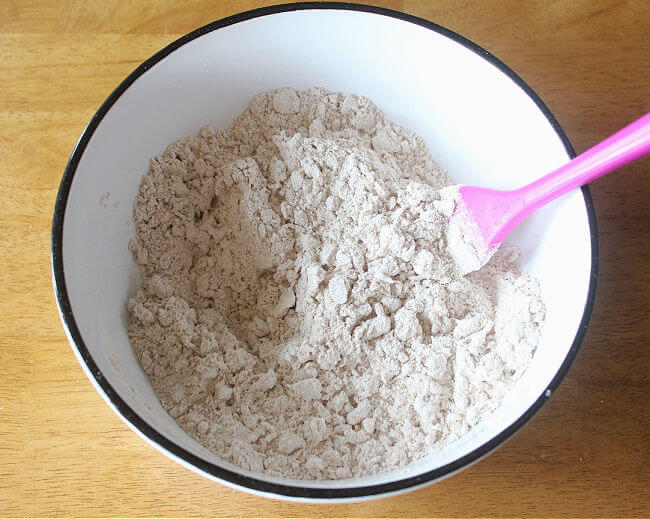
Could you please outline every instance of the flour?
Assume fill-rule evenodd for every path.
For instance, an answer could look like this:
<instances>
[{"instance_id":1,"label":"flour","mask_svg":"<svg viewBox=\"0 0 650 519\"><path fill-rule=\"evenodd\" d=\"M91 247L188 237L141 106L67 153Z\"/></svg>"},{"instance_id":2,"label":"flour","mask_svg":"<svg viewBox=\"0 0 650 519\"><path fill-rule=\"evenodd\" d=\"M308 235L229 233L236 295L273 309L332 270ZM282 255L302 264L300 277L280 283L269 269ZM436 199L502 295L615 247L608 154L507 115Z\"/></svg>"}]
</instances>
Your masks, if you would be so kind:
<instances>
[{"instance_id":1,"label":"flour","mask_svg":"<svg viewBox=\"0 0 650 519\"><path fill-rule=\"evenodd\" d=\"M482 270L462 277L447 251L446 226L454 201L441 199L439 190L450 183L418 136L388 121L368 99L311 89L303 92L283 89L257 97L227 131L204 127L197 137L181 139L153 160L142 181L134 209L136 236L130 246L142 275L142 288L130 302L130 340L163 406L188 434L224 459L250 470L303 479L336 479L373 474L399 468L459 438L494 410L529 364L539 340L544 313L537 281L518 269L515 249L500 250Z\"/></svg>"}]
</instances>

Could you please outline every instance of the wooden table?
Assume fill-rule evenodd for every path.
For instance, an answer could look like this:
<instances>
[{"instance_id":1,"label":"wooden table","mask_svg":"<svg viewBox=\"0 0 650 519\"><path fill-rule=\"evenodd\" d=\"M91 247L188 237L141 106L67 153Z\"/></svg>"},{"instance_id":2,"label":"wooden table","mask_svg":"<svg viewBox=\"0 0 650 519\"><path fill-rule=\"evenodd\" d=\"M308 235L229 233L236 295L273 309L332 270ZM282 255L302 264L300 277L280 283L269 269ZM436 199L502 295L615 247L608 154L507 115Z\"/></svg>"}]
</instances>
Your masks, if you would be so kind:
<instances>
[{"instance_id":1,"label":"wooden table","mask_svg":"<svg viewBox=\"0 0 650 519\"><path fill-rule=\"evenodd\" d=\"M502 448L474 466L438 484L403 496L361 504L309 506L265 500L215 484L175 464L134 435L94 391L75 359L60 324L50 280L50 224L56 192L67 159L90 116L119 81L147 57L182 34L218 18L262 5L258 0L191 1L66 0L58 4L44 0L2 0L0 8L0 274L4 294L0 308L0 516L61 515L98 515L410 516L650 516L649 423L648 399L650 366L650 164L647 160L596 182L592 189L599 225L601 270L595 311L582 349L563 384L536 418ZM650 109L650 10L646 1L615 2L611 0L528 2L386 0L378 4L430 19L463 34L500 57L529 83L555 114L579 153Z\"/></svg>"}]
</instances>

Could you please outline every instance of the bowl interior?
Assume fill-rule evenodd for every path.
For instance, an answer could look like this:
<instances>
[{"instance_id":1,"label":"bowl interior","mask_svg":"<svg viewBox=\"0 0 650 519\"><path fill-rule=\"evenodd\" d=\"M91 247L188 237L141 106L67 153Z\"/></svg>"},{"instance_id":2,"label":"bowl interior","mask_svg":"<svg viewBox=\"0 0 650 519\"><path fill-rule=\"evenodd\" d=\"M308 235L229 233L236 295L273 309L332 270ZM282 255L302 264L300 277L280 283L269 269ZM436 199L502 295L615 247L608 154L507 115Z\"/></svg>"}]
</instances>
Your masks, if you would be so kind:
<instances>
[{"instance_id":1,"label":"bowl interior","mask_svg":"<svg viewBox=\"0 0 650 519\"><path fill-rule=\"evenodd\" d=\"M138 416L171 441L208 462L269 482L292 484L290 480L251 473L222 461L185 434L160 406L131 349L127 335L127 300L137 287L138 273L126 245L133 235L132 206L142 175L147 171L149 160L174 140L195 133L207 122L218 128L227 127L257 93L285 86L301 89L319 85L329 90L368 96L394 121L422 135L434 157L456 182L503 188L519 187L569 160L566 149L547 118L518 84L478 54L446 36L406 21L371 13L335 10L313 10L287 12L254 18L210 32L186 43L146 71L119 96L93 133L81 157L71 185L64 216L63 259L66 286L74 318L88 350L107 382ZM583 314L588 291L591 259L590 231L583 193L576 190L531 216L508 239L522 248L522 265L540 280L548 314L542 340L531 366L495 413L454 444L397 472L348 481L299 483L302 487L337 488L370 485L421 474L458 459L502 433L543 394L569 352Z\"/></svg>"}]
</instances>

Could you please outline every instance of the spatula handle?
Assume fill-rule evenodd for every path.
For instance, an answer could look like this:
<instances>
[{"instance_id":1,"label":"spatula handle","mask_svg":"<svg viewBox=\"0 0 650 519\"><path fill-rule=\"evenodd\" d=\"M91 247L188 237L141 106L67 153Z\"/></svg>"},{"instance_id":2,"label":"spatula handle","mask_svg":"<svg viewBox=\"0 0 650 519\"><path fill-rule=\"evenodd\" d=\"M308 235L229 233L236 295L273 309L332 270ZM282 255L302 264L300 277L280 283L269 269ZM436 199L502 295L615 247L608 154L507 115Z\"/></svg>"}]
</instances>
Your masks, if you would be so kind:
<instances>
[{"instance_id":1,"label":"spatula handle","mask_svg":"<svg viewBox=\"0 0 650 519\"><path fill-rule=\"evenodd\" d=\"M517 191L522 195L526 206L525 214L529 214L543 205L573 189L586 184L599 177L640 158L650 153L650 112L639 119L575 158L565 165Z\"/></svg>"}]
</instances>

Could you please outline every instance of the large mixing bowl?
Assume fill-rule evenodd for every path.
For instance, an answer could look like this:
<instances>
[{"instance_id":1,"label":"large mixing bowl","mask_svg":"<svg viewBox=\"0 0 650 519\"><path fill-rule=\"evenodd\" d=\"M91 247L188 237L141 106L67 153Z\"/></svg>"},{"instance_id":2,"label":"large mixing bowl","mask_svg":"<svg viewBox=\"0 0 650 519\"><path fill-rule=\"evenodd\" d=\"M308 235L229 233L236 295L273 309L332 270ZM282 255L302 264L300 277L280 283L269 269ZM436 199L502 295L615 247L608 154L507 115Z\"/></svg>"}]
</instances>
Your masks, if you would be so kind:
<instances>
[{"instance_id":1,"label":"large mixing bowl","mask_svg":"<svg viewBox=\"0 0 650 519\"><path fill-rule=\"evenodd\" d=\"M422 135L436 161L444 167L454 181L506 189L518 187L561 165L573 156L572 148L556 120L534 92L504 64L469 40L425 20L381 8L344 4L306 3L259 9L212 23L177 40L142 64L116 88L90 121L70 159L61 182L53 220L52 257L55 290L64 326L77 357L96 389L133 430L165 454L198 473L243 490L284 498L334 501L375 497L400 492L433 482L471 464L508 439L543 405L564 376L583 338L592 307L596 281L597 243L594 212L587 188L573 191L530 217L509 238L522 249L521 265L539 279L547 313L541 343L529 368L497 410L458 441L398 471L362 478L324 482L291 480L248 471L220 459L189 437L161 407L129 344L127 301L138 285L137 268L127 247L133 235L132 206L142 175L147 171L150 158L181 137L196 134L205 123L224 129L245 109L255 94L286 86L302 90L316 85L332 91L362 95L374 101L390 119Z\"/></svg>"}]
</instances>

